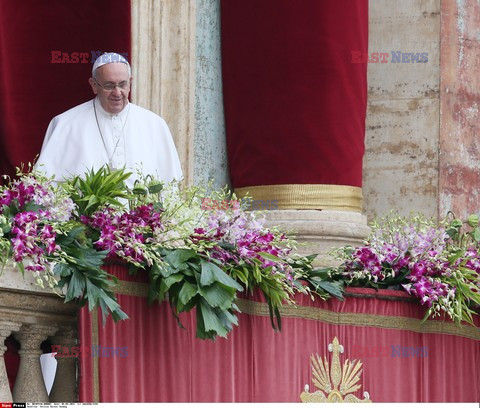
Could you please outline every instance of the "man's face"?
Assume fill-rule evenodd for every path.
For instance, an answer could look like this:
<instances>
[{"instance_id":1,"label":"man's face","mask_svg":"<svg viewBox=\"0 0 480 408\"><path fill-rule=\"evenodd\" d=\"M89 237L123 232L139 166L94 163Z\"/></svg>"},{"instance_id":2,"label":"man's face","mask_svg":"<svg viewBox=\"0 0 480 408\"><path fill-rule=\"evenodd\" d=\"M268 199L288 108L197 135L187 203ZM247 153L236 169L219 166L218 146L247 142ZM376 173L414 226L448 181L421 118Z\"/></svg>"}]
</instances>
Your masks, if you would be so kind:
<instances>
[{"instance_id":1,"label":"man's face","mask_svg":"<svg viewBox=\"0 0 480 408\"><path fill-rule=\"evenodd\" d=\"M128 69L126 64L117 62L109 63L98 68L95 74L95 79L90 77L89 82L95 95L98 95L98 97L104 110L112 114L117 114L123 110L128 103L128 97L130 90L131 79L128 74ZM111 90L107 89L115 85L118 85Z\"/></svg>"}]
</instances>

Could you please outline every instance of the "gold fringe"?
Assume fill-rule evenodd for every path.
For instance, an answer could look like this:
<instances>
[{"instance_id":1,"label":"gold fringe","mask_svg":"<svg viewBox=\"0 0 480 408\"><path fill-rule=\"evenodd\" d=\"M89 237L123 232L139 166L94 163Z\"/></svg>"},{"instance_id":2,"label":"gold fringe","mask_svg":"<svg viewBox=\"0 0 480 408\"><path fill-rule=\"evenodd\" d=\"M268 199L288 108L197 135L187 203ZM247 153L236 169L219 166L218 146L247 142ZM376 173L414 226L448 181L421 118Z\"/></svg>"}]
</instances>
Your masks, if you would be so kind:
<instances>
[{"instance_id":1,"label":"gold fringe","mask_svg":"<svg viewBox=\"0 0 480 408\"><path fill-rule=\"evenodd\" d=\"M100 399L99 392L99 362L97 356L92 356L93 360L93 397L94 401L92 402L98 403ZM91 314L91 335L92 345L99 345L98 320L98 311L96 307Z\"/></svg>"},{"instance_id":2,"label":"gold fringe","mask_svg":"<svg viewBox=\"0 0 480 408\"><path fill-rule=\"evenodd\" d=\"M459 326L452 322L445 322L437 320L428 320L422 324L420 319L411 318L400 316L388 316L373 314L335 312L315 307L305 306L283 305L280 310L281 316L288 318L301 318L319 321L330 324L356 326L362 326L401 330L405 330L422 333L449 334L476 340L480 340L480 332L478 328L468 325ZM268 304L242 299L237 299L236 304L243 313L259 316L269 316Z\"/></svg>"},{"instance_id":3,"label":"gold fringe","mask_svg":"<svg viewBox=\"0 0 480 408\"><path fill-rule=\"evenodd\" d=\"M144 297L148 297L148 291L149 285L146 283L141 283L119 280L117 284L113 289L116 294L127 295L131 296Z\"/></svg>"},{"instance_id":4,"label":"gold fringe","mask_svg":"<svg viewBox=\"0 0 480 408\"><path fill-rule=\"evenodd\" d=\"M283 305L280 310L281 316L287 318L301 318L320 321L330 324L375 327L402 330L407 330L420 333L426 333L449 334L477 340L480 340L480 330L476 327L468 325L459 326L452 322L446 322L438 320L428 320L422 324L420 319L411 318L399 316L386 316L373 314L351 313L340 313L322 309L318 307L287 305ZM114 290L116 294L144 297L148 297L148 284L123 281L119 280L118 284ZM236 303L242 312L246 314L260 316L269 316L268 305L265 303L242 299L237 299ZM96 332L98 344L98 322L95 326L97 330Z\"/></svg>"},{"instance_id":5,"label":"gold fringe","mask_svg":"<svg viewBox=\"0 0 480 408\"><path fill-rule=\"evenodd\" d=\"M313 184L286 184L282 185L267 185L243 187L235 189L236 194L240 199L248 195L255 200L262 200L270 204L272 200L277 201L278 209L320 210L337 210L361 212L363 197L361 188L357 187L341 185Z\"/></svg>"}]
</instances>

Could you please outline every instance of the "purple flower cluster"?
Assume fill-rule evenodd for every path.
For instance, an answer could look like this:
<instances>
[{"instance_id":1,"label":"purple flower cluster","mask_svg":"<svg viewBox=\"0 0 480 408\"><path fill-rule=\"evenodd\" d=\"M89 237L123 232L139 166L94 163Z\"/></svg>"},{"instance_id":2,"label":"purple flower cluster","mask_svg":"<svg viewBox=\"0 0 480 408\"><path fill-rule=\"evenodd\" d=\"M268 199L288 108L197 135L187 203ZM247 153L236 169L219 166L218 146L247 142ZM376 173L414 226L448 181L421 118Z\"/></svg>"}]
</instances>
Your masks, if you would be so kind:
<instances>
[{"instance_id":1,"label":"purple flower cluster","mask_svg":"<svg viewBox=\"0 0 480 408\"><path fill-rule=\"evenodd\" d=\"M287 257L291 250L282 246L281 243L286 241L287 237L283 234L279 235L274 234L263 226L263 220L259 220L255 219L255 215L243 211L237 210L231 215L223 211L212 212L209 217L208 222L208 231L203 228L195 229L195 234L191 236L192 242L197 243L202 241L224 243L232 245L234 249L230 250L217 245L209 251L210 256L220 260L225 264L231 262L237 265L244 264L253 264L252 259L258 259L261 263L262 268L272 267L272 271L285 273L287 279L292 280L291 275L284 261L276 261L264 258L260 253L266 253L282 259Z\"/></svg>"},{"instance_id":2,"label":"purple flower cluster","mask_svg":"<svg viewBox=\"0 0 480 408\"><path fill-rule=\"evenodd\" d=\"M14 260L19 263L28 260L29 262L25 269L35 272L43 272L47 270L48 262L45 257L46 254L51 255L60 248L55 242L56 234L51 225L41 225L43 212L39 214L32 212L23 212L15 215L13 219L11 232L12 236L11 240Z\"/></svg>"},{"instance_id":3,"label":"purple flower cluster","mask_svg":"<svg viewBox=\"0 0 480 408\"><path fill-rule=\"evenodd\" d=\"M9 206L14 202L20 211L26 203L33 203L43 207L45 211L44 215L48 220L68 221L75 206L72 200L64 194L54 191L50 181L46 181L42 184L33 175L26 175L20 180L12 182L11 185L0 193L0 213L1 215L3 206Z\"/></svg>"},{"instance_id":4,"label":"purple flower cluster","mask_svg":"<svg viewBox=\"0 0 480 408\"><path fill-rule=\"evenodd\" d=\"M154 210L153 204L140 206L127 212L120 212L108 207L102 210L95 212L91 217L81 216L81 221L85 224L99 231L100 235L99 239L93 244L100 250L109 250L108 256L113 257L119 257L135 263L150 263L145 250L145 244L151 241L151 237L154 231L158 231L163 229L161 217L161 213Z\"/></svg>"},{"instance_id":5,"label":"purple flower cluster","mask_svg":"<svg viewBox=\"0 0 480 408\"><path fill-rule=\"evenodd\" d=\"M343 276L349 279L365 279L380 283L388 278L397 277L401 271L408 272L405 279L409 282L401 285L408 293L419 298L420 303L429 307L435 306L443 310L451 310L451 302L454 298L456 290L447 281L456 265L450 265L447 259L449 238L444 229L425 224L405 225L401 219L397 219L398 223L392 222L385 228L378 228L374 230L366 246L354 249L344 262ZM476 251L470 250L469 259L465 266L474 270L480 270L480 257Z\"/></svg>"},{"instance_id":6,"label":"purple flower cluster","mask_svg":"<svg viewBox=\"0 0 480 408\"><path fill-rule=\"evenodd\" d=\"M16 181L12 183L12 187L8 189L4 190L0 196L0 208L4 205L9 206L15 200L17 200L20 209L27 203L32 201L35 202L34 197L37 198L47 194L47 191L39 184L36 186L32 184L27 185L21 181Z\"/></svg>"}]
</instances>

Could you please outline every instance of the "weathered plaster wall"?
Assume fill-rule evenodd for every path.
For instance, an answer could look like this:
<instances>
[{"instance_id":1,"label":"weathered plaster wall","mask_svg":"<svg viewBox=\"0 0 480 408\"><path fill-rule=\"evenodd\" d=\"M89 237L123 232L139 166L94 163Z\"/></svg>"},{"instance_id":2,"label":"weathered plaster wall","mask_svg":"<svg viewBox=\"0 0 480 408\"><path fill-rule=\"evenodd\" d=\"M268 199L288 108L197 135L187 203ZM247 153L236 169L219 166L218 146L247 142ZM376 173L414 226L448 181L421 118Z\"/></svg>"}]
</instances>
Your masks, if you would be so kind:
<instances>
[{"instance_id":1,"label":"weathered plaster wall","mask_svg":"<svg viewBox=\"0 0 480 408\"><path fill-rule=\"evenodd\" d=\"M384 214L393 208L405 215L413 211L420 211L429 216L438 216L438 160L440 103L439 94L440 71L439 66L440 32L440 0L371 0L369 4L369 52L384 52L389 54L387 63L368 63L368 102L363 183L364 211L370 219L375 216ZM404 53L428 53L428 63L409 62L401 63L392 63L392 50Z\"/></svg>"},{"instance_id":2,"label":"weathered plaster wall","mask_svg":"<svg viewBox=\"0 0 480 408\"><path fill-rule=\"evenodd\" d=\"M228 176L222 93L220 33L220 0L197 0L196 45L196 76L195 109L194 169L194 184L205 184L212 179L214 187L222 187L228 183Z\"/></svg>"},{"instance_id":3,"label":"weathered plaster wall","mask_svg":"<svg viewBox=\"0 0 480 408\"><path fill-rule=\"evenodd\" d=\"M441 49L441 108L439 188L440 192L439 209L441 215L451 210L459 217L465 217L468 213L480 211L479 191L480 187L480 116L479 112L480 94L480 6L479 0L442 0Z\"/></svg>"}]
</instances>

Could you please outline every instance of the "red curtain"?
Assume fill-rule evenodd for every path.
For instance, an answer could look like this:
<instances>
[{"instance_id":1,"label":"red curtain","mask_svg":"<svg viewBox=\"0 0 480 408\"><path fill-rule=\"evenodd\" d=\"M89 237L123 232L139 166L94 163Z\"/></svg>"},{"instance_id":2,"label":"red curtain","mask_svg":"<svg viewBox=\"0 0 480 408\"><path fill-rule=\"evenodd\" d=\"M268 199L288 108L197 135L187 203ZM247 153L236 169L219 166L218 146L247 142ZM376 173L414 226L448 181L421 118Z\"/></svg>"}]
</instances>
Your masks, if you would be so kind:
<instances>
[{"instance_id":1,"label":"red curtain","mask_svg":"<svg viewBox=\"0 0 480 408\"><path fill-rule=\"evenodd\" d=\"M223 86L226 128L230 175L234 189L249 186L289 184L329 184L361 187L367 93L367 76L366 63L352 63L351 51L368 51L368 0L304 0L300 2L288 0L221 0Z\"/></svg>"},{"instance_id":2,"label":"red curtain","mask_svg":"<svg viewBox=\"0 0 480 408\"><path fill-rule=\"evenodd\" d=\"M130 0L104 0L100 2L93 0L51 0L47 1L29 0L16 1L0 0L0 174L14 175L16 166L32 161L39 152L49 121L58 114L93 97L92 93L87 81L91 75L92 59L98 52L113 51L130 54L131 31L130 26Z\"/></svg>"},{"instance_id":3,"label":"red curtain","mask_svg":"<svg viewBox=\"0 0 480 408\"><path fill-rule=\"evenodd\" d=\"M181 317L185 330L178 327L167 304L147 306L145 288L138 285L128 288L124 287L118 298L122 308L133 318L116 324L109 319L104 327L100 318L81 309L80 339L83 353L80 363L80 400L108 402L299 402L305 384L310 384L310 392L316 391L311 380L310 354L331 357L326 347L336 336L345 349L340 361L358 359L363 360L363 372L360 378L361 389L354 394L363 399L362 392L367 391L374 402L476 402L480 395L480 378L477 367L480 362L479 328L469 327L461 329L450 322L430 321L421 327L420 322L425 310L402 292L349 289L350 296L343 303L335 300L313 302L306 296L297 297L298 307L286 306L283 311L283 327L281 333L275 333L271 327L266 305L258 295L240 301L239 327L235 328L227 340L205 341L195 339L195 315L191 313ZM124 280L135 281L121 266L113 266L108 270ZM127 351L128 355L112 357L112 350ZM102 355L92 358L92 346Z\"/></svg>"}]
</instances>

